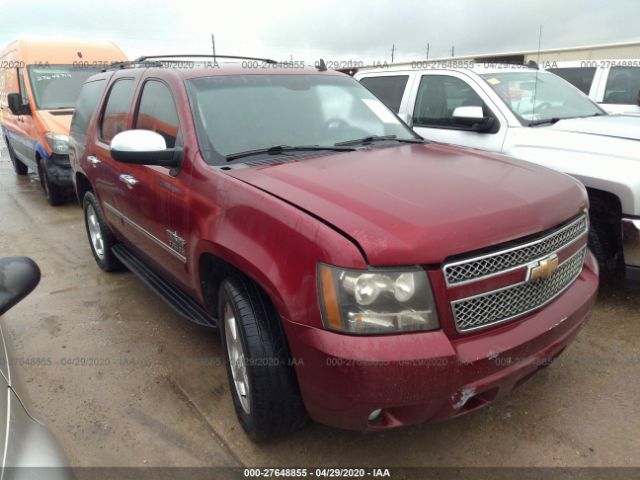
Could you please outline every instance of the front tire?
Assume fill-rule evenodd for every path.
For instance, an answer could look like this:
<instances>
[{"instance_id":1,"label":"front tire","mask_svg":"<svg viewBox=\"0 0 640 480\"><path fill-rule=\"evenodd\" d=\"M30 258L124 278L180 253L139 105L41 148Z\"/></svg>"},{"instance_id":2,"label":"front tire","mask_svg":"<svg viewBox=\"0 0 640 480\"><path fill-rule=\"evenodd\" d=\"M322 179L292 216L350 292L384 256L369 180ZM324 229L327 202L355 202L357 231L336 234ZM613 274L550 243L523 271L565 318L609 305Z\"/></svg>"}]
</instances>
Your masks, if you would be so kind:
<instances>
[{"instance_id":1,"label":"front tire","mask_svg":"<svg viewBox=\"0 0 640 480\"><path fill-rule=\"evenodd\" d=\"M95 261L102 270L109 272L124 270L124 266L113 253L112 248L117 242L109 228L102 214L98 201L92 192L86 192L83 198L83 208L85 224L89 242Z\"/></svg>"},{"instance_id":2,"label":"front tire","mask_svg":"<svg viewBox=\"0 0 640 480\"><path fill-rule=\"evenodd\" d=\"M245 432L254 440L265 440L300 428L306 422L307 416L299 390L286 339L279 317L267 296L254 282L240 275L234 275L221 283L218 298L219 323L229 383L236 414Z\"/></svg>"},{"instance_id":3,"label":"front tire","mask_svg":"<svg viewBox=\"0 0 640 480\"><path fill-rule=\"evenodd\" d=\"M40 182L46 197L48 203L52 206L58 206L63 204L66 200L66 190L58 185L52 182L48 175L46 168L42 163L42 159L38 163L38 171Z\"/></svg>"}]
</instances>

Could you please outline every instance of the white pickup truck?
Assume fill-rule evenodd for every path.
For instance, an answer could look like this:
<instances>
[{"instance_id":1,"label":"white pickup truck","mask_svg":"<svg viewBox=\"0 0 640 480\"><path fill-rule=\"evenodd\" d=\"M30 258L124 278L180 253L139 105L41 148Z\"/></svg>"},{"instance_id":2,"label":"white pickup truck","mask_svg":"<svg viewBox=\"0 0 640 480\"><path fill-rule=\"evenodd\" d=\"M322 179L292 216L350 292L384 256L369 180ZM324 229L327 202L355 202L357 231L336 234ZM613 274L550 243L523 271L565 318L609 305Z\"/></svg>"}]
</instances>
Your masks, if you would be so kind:
<instances>
[{"instance_id":1,"label":"white pickup truck","mask_svg":"<svg viewBox=\"0 0 640 480\"><path fill-rule=\"evenodd\" d=\"M427 64L419 61L417 65L383 68L360 69L354 76L426 139L496 152L549 167L574 176L586 186L590 200L590 245L603 268L613 272L624 263L628 280L640 281L640 117L608 114L579 90L558 76L536 68L500 64L474 65L470 68L459 68L444 64Z\"/></svg>"},{"instance_id":2,"label":"white pickup truck","mask_svg":"<svg viewBox=\"0 0 640 480\"><path fill-rule=\"evenodd\" d=\"M608 112L616 114L620 113L640 115L640 59L613 59L609 60L583 60L554 62L544 66L547 70L560 76L581 90Z\"/></svg>"}]
</instances>

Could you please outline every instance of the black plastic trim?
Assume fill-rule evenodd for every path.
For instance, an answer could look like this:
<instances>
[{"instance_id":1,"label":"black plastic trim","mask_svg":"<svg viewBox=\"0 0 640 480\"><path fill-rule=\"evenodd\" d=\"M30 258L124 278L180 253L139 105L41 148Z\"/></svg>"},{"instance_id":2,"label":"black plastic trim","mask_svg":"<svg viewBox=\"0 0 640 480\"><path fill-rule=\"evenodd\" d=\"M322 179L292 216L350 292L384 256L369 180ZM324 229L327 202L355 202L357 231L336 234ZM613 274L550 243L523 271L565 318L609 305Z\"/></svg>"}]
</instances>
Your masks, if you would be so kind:
<instances>
[{"instance_id":1,"label":"black plastic trim","mask_svg":"<svg viewBox=\"0 0 640 480\"><path fill-rule=\"evenodd\" d=\"M218 324L217 319L213 317L199 304L192 298L164 279L150 268L126 246L120 243L114 246L112 250L115 256L130 270L135 274L150 288L172 308L175 312L184 318L202 326L217 328Z\"/></svg>"}]
</instances>

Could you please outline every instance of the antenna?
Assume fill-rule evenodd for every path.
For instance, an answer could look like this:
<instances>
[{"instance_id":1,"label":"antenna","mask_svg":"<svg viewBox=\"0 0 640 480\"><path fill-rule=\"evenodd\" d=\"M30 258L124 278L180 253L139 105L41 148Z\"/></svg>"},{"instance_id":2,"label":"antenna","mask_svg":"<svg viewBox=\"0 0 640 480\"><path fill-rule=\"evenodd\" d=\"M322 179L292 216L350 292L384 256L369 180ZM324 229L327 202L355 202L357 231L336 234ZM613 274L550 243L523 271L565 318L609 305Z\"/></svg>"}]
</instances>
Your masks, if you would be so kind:
<instances>
[{"instance_id":1,"label":"antenna","mask_svg":"<svg viewBox=\"0 0 640 480\"><path fill-rule=\"evenodd\" d=\"M395 62L394 61L395 48L395 44L392 44L391 55L391 63Z\"/></svg>"},{"instance_id":2,"label":"antenna","mask_svg":"<svg viewBox=\"0 0 640 480\"><path fill-rule=\"evenodd\" d=\"M451 51L451 57L454 57L455 55L455 46L452 46Z\"/></svg>"},{"instance_id":3,"label":"antenna","mask_svg":"<svg viewBox=\"0 0 640 480\"><path fill-rule=\"evenodd\" d=\"M427 43L426 52L426 57L427 61L429 59L429 55L430 45L431 44Z\"/></svg>"},{"instance_id":4,"label":"antenna","mask_svg":"<svg viewBox=\"0 0 640 480\"><path fill-rule=\"evenodd\" d=\"M214 34L211 34L212 50L214 62L214 65L218 65L217 63L216 54L215 39Z\"/></svg>"},{"instance_id":5,"label":"antenna","mask_svg":"<svg viewBox=\"0 0 640 480\"><path fill-rule=\"evenodd\" d=\"M533 99L532 112L532 117L531 121L535 121L535 115L536 101L537 93L538 77L539 69L540 68L536 69L534 89ZM539 66L540 58L541 45L542 31L542 24L540 24L539 27L538 49L537 54L537 63Z\"/></svg>"}]
</instances>

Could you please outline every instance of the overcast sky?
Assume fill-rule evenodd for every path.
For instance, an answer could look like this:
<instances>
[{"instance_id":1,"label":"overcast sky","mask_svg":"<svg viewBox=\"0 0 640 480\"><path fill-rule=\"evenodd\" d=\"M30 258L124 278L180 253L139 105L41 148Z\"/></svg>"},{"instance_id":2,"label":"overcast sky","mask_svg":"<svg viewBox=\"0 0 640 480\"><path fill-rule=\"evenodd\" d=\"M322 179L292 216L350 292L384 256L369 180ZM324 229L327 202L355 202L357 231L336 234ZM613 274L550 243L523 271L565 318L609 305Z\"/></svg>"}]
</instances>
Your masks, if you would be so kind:
<instances>
[{"instance_id":1,"label":"overcast sky","mask_svg":"<svg viewBox=\"0 0 640 480\"><path fill-rule=\"evenodd\" d=\"M539 24L543 24L542 49L635 40L640 41L640 0L449 0L445 2L428 0L272 0L208 0L155 1L149 0L61 0L47 1L25 0L1 0L0 5L0 46L20 37L47 37L115 41L131 59L142 54L165 53L209 53L211 49L210 34L215 33L217 53L265 56L281 60L295 59L311 62L321 57L332 60L362 60L367 63L390 60L391 45L395 44L397 61L425 58L426 45L430 43L430 58L449 56L453 44L457 55L537 49Z\"/></svg>"}]
</instances>

